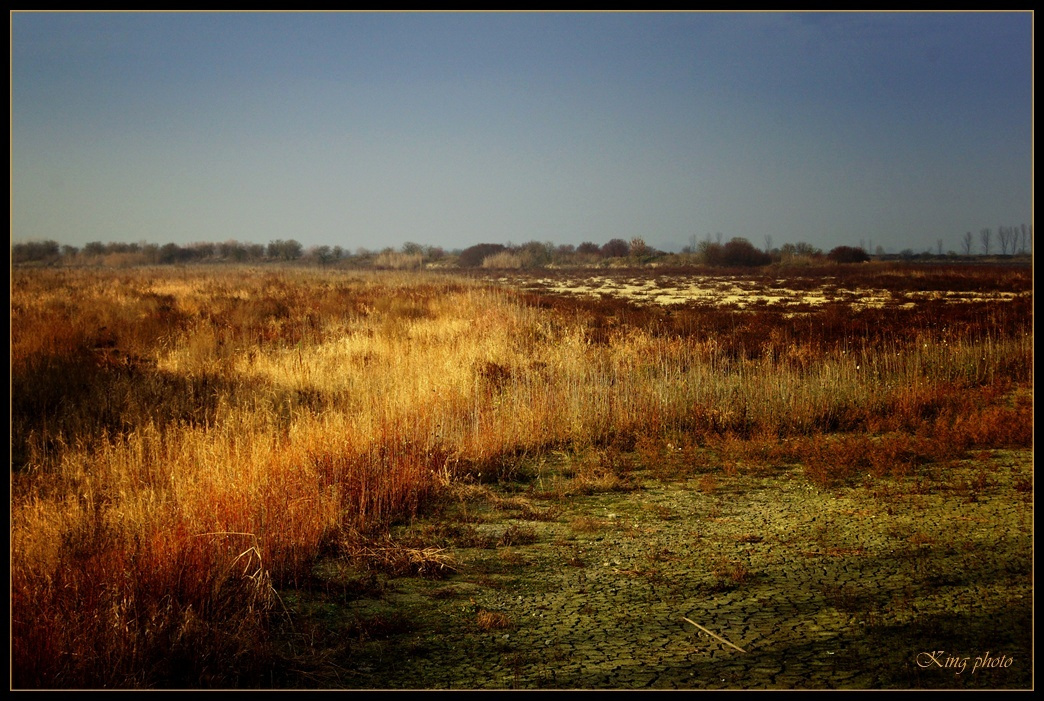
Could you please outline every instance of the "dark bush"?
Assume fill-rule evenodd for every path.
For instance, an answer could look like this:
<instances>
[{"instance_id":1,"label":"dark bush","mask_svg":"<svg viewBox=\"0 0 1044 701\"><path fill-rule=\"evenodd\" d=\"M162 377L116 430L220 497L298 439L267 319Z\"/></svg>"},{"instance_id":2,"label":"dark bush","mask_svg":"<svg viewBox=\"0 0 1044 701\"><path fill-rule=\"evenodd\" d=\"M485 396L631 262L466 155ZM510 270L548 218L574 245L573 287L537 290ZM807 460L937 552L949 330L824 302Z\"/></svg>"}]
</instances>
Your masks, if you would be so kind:
<instances>
[{"instance_id":1,"label":"dark bush","mask_svg":"<svg viewBox=\"0 0 1044 701\"><path fill-rule=\"evenodd\" d=\"M481 243L470 247L461 252L458 259L458 266L472 268L481 266L483 261L489 256L506 250L506 246L499 244Z\"/></svg>"},{"instance_id":2,"label":"dark bush","mask_svg":"<svg viewBox=\"0 0 1044 701\"><path fill-rule=\"evenodd\" d=\"M609 241L601 247L601 253L606 257L626 257L630 251L630 245L622 239L614 238Z\"/></svg>"},{"instance_id":3,"label":"dark bush","mask_svg":"<svg viewBox=\"0 0 1044 701\"><path fill-rule=\"evenodd\" d=\"M828 259L838 263L856 263L865 262L870 260L869 254L863 249L859 247L844 246L840 246L832 249L827 255Z\"/></svg>"},{"instance_id":4,"label":"dark bush","mask_svg":"<svg viewBox=\"0 0 1044 701\"><path fill-rule=\"evenodd\" d=\"M747 240L736 236L723 246L722 255L722 264L729 267L754 267L768 265L772 260L770 255L756 248Z\"/></svg>"}]
</instances>

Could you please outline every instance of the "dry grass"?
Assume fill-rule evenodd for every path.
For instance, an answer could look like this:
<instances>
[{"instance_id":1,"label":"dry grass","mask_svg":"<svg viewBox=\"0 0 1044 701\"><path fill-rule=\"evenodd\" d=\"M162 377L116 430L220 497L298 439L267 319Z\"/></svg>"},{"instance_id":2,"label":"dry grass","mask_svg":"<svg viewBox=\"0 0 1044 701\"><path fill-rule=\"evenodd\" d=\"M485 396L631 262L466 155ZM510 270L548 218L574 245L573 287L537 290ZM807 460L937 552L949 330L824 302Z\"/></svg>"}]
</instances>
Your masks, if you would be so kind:
<instances>
[{"instance_id":1,"label":"dry grass","mask_svg":"<svg viewBox=\"0 0 1044 701\"><path fill-rule=\"evenodd\" d=\"M752 580L754 573L742 562L723 557L712 566L712 573L716 581L712 588L717 591L731 590Z\"/></svg>"},{"instance_id":2,"label":"dry grass","mask_svg":"<svg viewBox=\"0 0 1044 701\"><path fill-rule=\"evenodd\" d=\"M765 310L741 313L696 307L665 311L614 301L553 300L426 273L354 274L300 268L13 270L11 290L12 453L11 555L12 656L15 687L248 686L272 664L268 628L280 613L277 588L307 578L313 560L354 532L377 544L390 525L420 513L456 483L522 478L527 458L555 448L571 456L545 492L553 496L634 488L633 471L649 468L662 476L704 474L706 492L717 487L712 474L801 463L810 479L824 486L855 478L902 476L977 449L1032 444L1032 307L1028 299L852 312L829 304L800 318ZM452 567L443 552L417 544L371 546L372 560L419 574ZM519 526L504 544L524 543L532 531ZM1000 277L998 285L1017 290L1020 280Z\"/></svg>"},{"instance_id":3,"label":"dry grass","mask_svg":"<svg viewBox=\"0 0 1044 701\"><path fill-rule=\"evenodd\" d=\"M514 624L510 617L503 613L480 609L476 615L476 622L479 628L487 631L504 630L513 628Z\"/></svg>"},{"instance_id":4,"label":"dry grass","mask_svg":"<svg viewBox=\"0 0 1044 701\"><path fill-rule=\"evenodd\" d=\"M453 558L443 549L434 547L420 548L410 548L393 545L386 545L368 548L363 554L366 559L372 562L381 569L396 576L404 576L415 575L430 578L442 578L457 570Z\"/></svg>"},{"instance_id":5,"label":"dry grass","mask_svg":"<svg viewBox=\"0 0 1044 701\"><path fill-rule=\"evenodd\" d=\"M570 526L573 531L579 533L596 533L601 531L609 525L605 521L584 516L572 519L570 522Z\"/></svg>"}]
</instances>

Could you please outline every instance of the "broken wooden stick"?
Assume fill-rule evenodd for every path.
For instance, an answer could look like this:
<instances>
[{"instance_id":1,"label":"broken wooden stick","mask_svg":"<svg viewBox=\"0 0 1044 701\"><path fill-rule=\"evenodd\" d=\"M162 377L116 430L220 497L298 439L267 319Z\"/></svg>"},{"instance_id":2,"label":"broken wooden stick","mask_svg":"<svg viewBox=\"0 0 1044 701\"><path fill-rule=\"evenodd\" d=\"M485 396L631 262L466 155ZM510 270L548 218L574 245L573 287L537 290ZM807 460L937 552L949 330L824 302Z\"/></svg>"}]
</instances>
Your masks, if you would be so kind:
<instances>
[{"instance_id":1,"label":"broken wooden stick","mask_svg":"<svg viewBox=\"0 0 1044 701\"><path fill-rule=\"evenodd\" d=\"M686 621L693 625L700 630L706 633L721 642L741 652L746 653L746 651L721 637L686 617L681 617Z\"/></svg>"}]
</instances>

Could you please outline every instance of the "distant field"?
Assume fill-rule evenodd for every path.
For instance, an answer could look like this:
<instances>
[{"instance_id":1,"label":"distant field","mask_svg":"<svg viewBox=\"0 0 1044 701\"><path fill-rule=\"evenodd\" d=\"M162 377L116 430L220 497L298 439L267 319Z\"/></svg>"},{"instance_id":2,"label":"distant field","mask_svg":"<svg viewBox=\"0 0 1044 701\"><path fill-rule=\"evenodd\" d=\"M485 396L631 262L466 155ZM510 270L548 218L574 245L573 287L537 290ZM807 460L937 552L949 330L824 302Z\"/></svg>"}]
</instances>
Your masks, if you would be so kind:
<instances>
[{"instance_id":1,"label":"distant field","mask_svg":"<svg viewBox=\"0 0 1044 701\"><path fill-rule=\"evenodd\" d=\"M1033 494L1024 454L1032 455L1032 274L1027 267L862 265L707 275L682 270L546 271L523 273L356 272L275 265L106 269L13 269L11 286L12 456L12 659L14 688L321 687L401 684L373 669L374 641L382 654L413 639L409 621L396 616L391 582L447 579L450 592L472 586L512 588L493 573L526 571L525 546L573 548L554 527L544 533L527 522L600 530L598 511L569 513L571 499L639 494L648 486L712 493L752 474L766 490L780 474L820 491L859 489L860 508L886 509L899 493L938 494L949 473L962 475L956 498L1004 503L995 492L1000 484L1017 498ZM467 634L500 636L507 612L470 606ZM498 677L500 685L557 686L515 650L517 674ZM748 579L711 549L697 562L721 581ZM520 516L505 533L481 535L482 513L491 509ZM903 685L906 676L850 675L856 685ZM352 612L352 601L382 601L381 614ZM716 519L708 502L695 500L691 519ZM604 688L644 676L609 676L587 681ZM572 669L559 687L584 686L583 668ZM666 506L632 501L627 508L667 515ZM1004 450L1004 478L974 466L994 463ZM863 613L846 589L827 594ZM663 672L661 685L684 686L685 677ZM497 564L469 556L476 549L498 554ZM1020 578L1024 540L1011 545ZM425 682L472 684L448 673ZM819 546L851 548L829 536Z\"/></svg>"},{"instance_id":2,"label":"distant field","mask_svg":"<svg viewBox=\"0 0 1044 701\"><path fill-rule=\"evenodd\" d=\"M608 296L632 301L639 304L728 306L740 309L771 307L793 312L830 303L846 304L855 309L893 307L912 309L920 302L931 300L954 302L1008 301L1017 296L1030 294L1024 291L989 289L969 290L934 289L905 289L889 286L894 280L873 278L844 280L828 274L805 277L767 277L721 274L712 276L642 270L612 274L584 275L574 271L549 276L545 272L511 276L489 276L490 281L536 292L594 298ZM866 284L875 282L882 287L856 286L859 282Z\"/></svg>"}]
</instances>

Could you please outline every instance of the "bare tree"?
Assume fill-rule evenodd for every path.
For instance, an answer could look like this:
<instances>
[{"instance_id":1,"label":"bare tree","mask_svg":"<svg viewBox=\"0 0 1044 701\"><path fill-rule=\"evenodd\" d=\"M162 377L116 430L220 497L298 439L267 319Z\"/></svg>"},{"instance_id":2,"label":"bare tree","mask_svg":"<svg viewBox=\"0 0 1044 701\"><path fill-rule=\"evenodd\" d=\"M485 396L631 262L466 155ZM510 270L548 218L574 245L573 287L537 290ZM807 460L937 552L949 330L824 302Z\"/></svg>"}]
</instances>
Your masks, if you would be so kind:
<instances>
[{"instance_id":1,"label":"bare tree","mask_svg":"<svg viewBox=\"0 0 1044 701\"><path fill-rule=\"evenodd\" d=\"M1009 228L1005 226L999 226L997 231L1001 249L1001 255L1007 255L1009 243L1011 241L1011 237Z\"/></svg>"},{"instance_id":2,"label":"bare tree","mask_svg":"<svg viewBox=\"0 0 1044 701\"><path fill-rule=\"evenodd\" d=\"M944 255L943 254L943 239L939 238L938 240L937 238L937 254L940 256Z\"/></svg>"},{"instance_id":3,"label":"bare tree","mask_svg":"<svg viewBox=\"0 0 1044 701\"><path fill-rule=\"evenodd\" d=\"M648 254L650 249L649 247L641 236L635 236L631 239L629 252L631 256L639 258Z\"/></svg>"},{"instance_id":4,"label":"bare tree","mask_svg":"<svg viewBox=\"0 0 1044 701\"><path fill-rule=\"evenodd\" d=\"M980 230L980 240L984 256L985 255L989 255L992 237L992 230L987 227Z\"/></svg>"},{"instance_id":5,"label":"bare tree","mask_svg":"<svg viewBox=\"0 0 1044 701\"><path fill-rule=\"evenodd\" d=\"M962 239L962 244L964 255L969 256L971 255L972 248L973 242L973 236L971 231L967 231Z\"/></svg>"},{"instance_id":6,"label":"bare tree","mask_svg":"<svg viewBox=\"0 0 1044 701\"><path fill-rule=\"evenodd\" d=\"M1030 250L1031 243L1032 227L1028 227L1024 222L1021 226L1021 252L1024 254Z\"/></svg>"}]
</instances>

